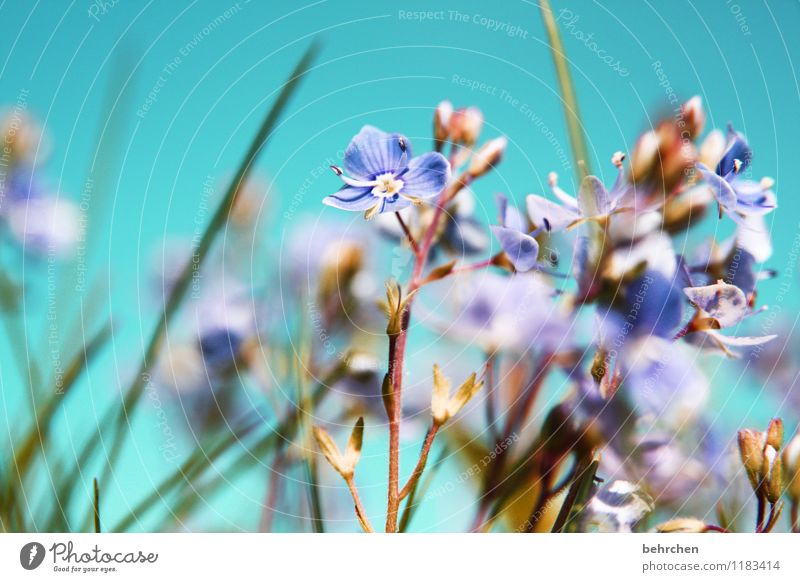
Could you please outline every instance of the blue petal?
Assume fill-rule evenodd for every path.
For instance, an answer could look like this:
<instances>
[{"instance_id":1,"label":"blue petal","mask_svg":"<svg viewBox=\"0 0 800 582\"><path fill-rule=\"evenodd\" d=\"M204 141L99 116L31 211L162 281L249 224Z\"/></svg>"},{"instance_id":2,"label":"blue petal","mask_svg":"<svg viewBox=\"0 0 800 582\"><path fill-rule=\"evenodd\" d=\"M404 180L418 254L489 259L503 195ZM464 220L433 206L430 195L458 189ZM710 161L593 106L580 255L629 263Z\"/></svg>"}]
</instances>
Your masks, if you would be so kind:
<instances>
[{"instance_id":1,"label":"blue petal","mask_svg":"<svg viewBox=\"0 0 800 582\"><path fill-rule=\"evenodd\" d=\"M729 127L728 136L728 140L725 152L716 169L716 173L721 176L725 176L734 171L734 160L738 160L743 163L740 172L746 169L750 162L752 157L752 152L747 141L743 135Z\"/></svg>"},{"instance_id":2,"label":"blue petal","mask_svg":"<svg viewBox=\"0 0 800 582\"><path fill-rule=\"evenodd\" d=\"M514 206L509 206L507 197L499 192L496 196L496 203L498 204L500 225L521 232L527 232L527 222L519 211Z\"/></svg>"},{"instance_id":3,"label":"blue petal","mask_svg":"<svg viewBox=\"0 0 800 582\"><path fill-rule=\"evenodd\" d=\"M731 186L726 180L710 170L702 163L698 163L697 168L701 173L703 177L711 189L713 194L725 211L731 212L735 209L737 201L736 193Z\"/></svg>"},{"instance_id":4,"label":"blue petal","mask_svg":"<svg viewBox=\"0 0 800 582\"><path fill-rule=\"evenodd\" d=\"M539 245L536 239L515 229L493 225L490 228L517 271L522 272L529 271L536 267L539 251Z\"/></svg>"},{"instance_id":5,"label":"blue petal","mask_svg":"<svg viewBox=\"0 0 800 582\"><path fill-rule=\"evenodd\" d=\"M403 194L424 199L429 199L439 194L444 188L450 177L450 164L441 154L434 152L429 152L410 160L407 171L398 176L404 183L402 190Z\"/></svg>"},{"instance_id":6,"label":"blue petal","mask_svg":"<svg viewBox=\"0 0 800 582\"><path fill-rule=\"evenodd\" d=\"M349 186L344 186L338 192L323 199L322 203L335 208L350 211L364 211L372 207L380 200L371 193L372 187L365 187L357 188Z\"/></svg>"},{"instance_id":7,"label":"blue petal","mask_svg":"<svg viewBox=\"0 0 800 582\"><path fill-rule=\"evenodd\" d=\"M590 256L590 242L588 237L584 235L578 235L575 239L573 246L573 261L571 267L571 271L574 278L580 287L581 291L585 292L591 283L589 278L587 269Z\"/></svg>"},{"instance_id":8,"label":"blue petal","mask_svg":"<svg viewBox=\"0 0 800 582\"><path fill-rule=\"evenodd\" d=\"M396 212L412 205L412 202L402 197L395 195L392 199L388 198L384 199L383 207L381 208L380 213L392 212Z\"/></svg>"},{"instance_id":9,"label":"blue petal","mask_svg":"<svg viewBox=\"0 0 800 582\"><path fill-rule=\"evenodd\" d=\"M231 365L237 358L242 341L242 339L235 331L228 329L218 329L204 335L199 339L200 350L206 364L215 371L219 371Z\"/></svg>"},{"instance_id":10,"label":"blue petal","mask_svg":"<svg viewBox=\"0 0 800 582\"><path fill-rule=\"evenodd\" d=\"M743 249L737 247L731 254L727 261L726 272L730 278L730 282L741 289L748 298L756 290L757 278L758 273L755 259L752 254Z\"/></svg>"},{"instance_id":11,"label":"blue petal","mask_svg":"<svg viewBox=\"0 0 800 582\"><path fill-rule=\"evenodd\" d=\"M468 217L449 220L447 224L444 237L448 244L452 247L452 251L460 255L469 255L479 253L483 251L487 248L489 241L489 237L485 230L485 225L472 218Z\"/></svg>"},{"instance_id":12,"label":"blue petal","mask_svg":"<svg viewBox=\"0 0 800 582\"><path fill-rule=\"evenodd\" d=\"M775 195L771 190L763 187L760 182L748 180L734 179L731 184L737 199L737 203L736 207L737 211L747 214L766 214L777 208L777 203Z\"/></svg>"},{"instance_id":13,"label":"blue petal","mask_svg":"<svg viewBox=\"0 0 800 582\"><path fill-rule=\"evenodd\" d=\"M647 271L629 286L626 293L627 315L637 334L654 335L665 338L670 337L674 334L682 319L683 296L676 287L676 281L668 278L656 271Z\"/></svg>"},{"instance_id":14,"label":"blue petal","mask_svg":"<svg viewBox=\"0 0 800 582\"><path fill-rule=\"evenodd\" d=\"M377 175L389 172L398 172L404 169L403 156L403 151L400 145L401 138L405 143L407 156L411 157L411 149L407 139L399 133L388 134L372 126L367 125L352 139L345 152L344 161L345 170L353 177L364 180L371 180Z\"/></svg>"},{"instance_id":15,"label":"blue petal","mask_svg":"<svg viewBox=\"0 0 800 582\"><path fill-rule=\"evenodd\" d=\"M559 231L564 229L575 220L579 218L579 214L573 210L537 195L529 195L526 200L528 215L535 227L553 231Z\"/></svg>"},{"instance_id":16,"label":"blue petal","mask_svg":"<svg viewBox=\"0 0 800 582\"><path fill-rule=\"evenodd\" d=\"M499 217L499 221L502 226L507 226L506 221L506 217L508 206L508 199L505 195L501 193L497 193L495 196L495 201L498 208Z\"/></svg>"},{"instance_id":17,"label":"blue petal","mask_svg":"<svg viewBox=\"0 0 800 582\"><path fill-rule=\"evenodd\" d=\"M587 176L582 182L579 189L578 202L579 210L584 217L592 216L595 212L600 215L606 214L612 210L610 195L602 182L596 176ZM589 200L593 200L596 209L587 208L586 203Z\"/></svg>"},{"instance_id":18,"label":"blue petal","mask_svg":"<svg viewBox=\"0 0 800 582\"><path fill-rule=\"evenodd\" d=\"M691 302L711 317L717 320L721 328L731 327L741 322L747 314L748 310L747 300L743 291L734 285L721 282L716 284L699 287L690 287L683 290Z\"/></svg>"}]
</instances>

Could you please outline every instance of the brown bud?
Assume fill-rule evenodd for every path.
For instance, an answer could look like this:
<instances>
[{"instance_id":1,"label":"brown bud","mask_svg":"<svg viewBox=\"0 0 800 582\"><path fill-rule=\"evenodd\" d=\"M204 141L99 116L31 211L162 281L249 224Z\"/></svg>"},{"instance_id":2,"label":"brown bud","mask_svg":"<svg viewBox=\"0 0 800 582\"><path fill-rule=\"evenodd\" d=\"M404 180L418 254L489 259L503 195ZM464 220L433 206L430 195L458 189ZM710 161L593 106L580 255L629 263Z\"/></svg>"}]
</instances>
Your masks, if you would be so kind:
<instances>
[{"instance_id":1,"label":"brown bud","mask_svg":"<svg viewBox=\"0 0 800 582\"><path fill-rule=\"evenodd\" d=\"M783 423L781 418L772 418L769 424L766 435L766 444L773 447L777 451L781 449L783 442Z\"/></svg>"},{"instance_id":2,"label":"brown bud","mask_svg":"<svg viewBox=\"0 0 800 582\"><path fill-rule=\"evenodd\" d=\"M342 454L330 435L326 430L320 427L314 427L313 433L319 447L325 457L330 464L343 478L348 479L353 476L355 468L360 458L363 437L364 421L362 416L357 421L352 431L344 453Z\"/></svg>"},{"instance_id":3,"label":"brown bud","mask_svg":"<svg viewBox=\"0 0 800 582\"><path fill-rule=\"evenodd\" d=\"M800 433L797 433L787 444L783 452L783 471L786 482L786 492L792 502L796 504L800 503Z\"/></svg>"},{"instance_id":4,"label":"brown bud","mask_svg":"<svg viewBox=\"0 0 800 582\"><path fill-rule=\"evenodd\" d=\"M388 319L386 331L388 336L393 336L398 334L402 331L403 323L403 318L409 303L418 289L404 296L403 295L401 286L394 279L386 282L386 300L382 305Z\"/></svg>"},{"instance_id":5,"label":"brown bud","mask_svg":"<svg viewBox=\"0 0 800 582\"><path fill-rule=\"evenodd\" d=\"M327 305L329 299L349 290L352 281L362 268L363 262L363 249L358 245L348 241L342 241L327 249L322 257L320 269L319 295L322 304Z\"/></svg>"},{"instance_id":6,"label":"brown bud","mask_svg":"<svg viewBox=\"0 0 800 582\"><path fill-rule=\"evenodd\" d=\"M507 140L504 136L485 143L472 157L468 170L469 175L474 179L483 175L500 162L507 146Z\"/></svg>"},{"instance_id":7,"label":"brown bud","mask_svg":"<svg viewBox=\"0 0 800 582\"><path fill-rule=\"evenodd\" d=\"M705 123L706 115L702 105L702 100L700 96L694 96L681 106L681 113L682 133L689 139L694 140L702 133Z\"/></svg>"},{"instance_id":8,"label":"brown bud","mask_svg":"<svg viewBox=\"0 0 800 582\"><path fill-rule=\"evenodd\" d=\"M739 430L738 437L738 443L741 460L754 491L759 489L761 478L761 472L763 467L764 437L762 433L748 429Z\"/></svg>"},{"instance_id":9,"label":"brown bud","mask_svg":"<svg viewBox=\"0 0 800 582\"><path fill-rule=\"evenodd\" d=\"M684 139L676 120L667 120L662 122L653 130L647 132L640 137L633 151L630 169L630 178L637 186L646 187L652 196L669 196L692 168L696 157L695 149L690 140Z\"/></svg>"},{"instance_id":10,"label":"brown bud","mask_svg":"<svg viewBox=\"0 0 800 582\"><path fill-rule=\"evenodd\" d=\"M449 126L453 112L453 106L450 101L444 100L437 107L434 116L434 139L439 142L443 142L447 140L449 135Z\"/></svg>"},{"instance_id":11,"label":"brown bud","mask_svg":"<svg viewBox=\"0 0 800 582\"><path fill-rule=\"evenodd\" d=\"M477 141L483 126L483 114L477 107L469 107L468 108L456 110L451 118L450 131L450 139L455 142L460 142L467 146L473 146Z\"/></svg>"},{"instance_id":12,"label":"brown bud","mask_svg":"<svg viewBox=\"0 0 800 582\"><path fill-rule=\"evenodd\" d=\"M767 498L770 503L775 503L779 500L782 493L783 484L782 479L782 460L776 449L767 444L764 451L762 473L764 485L764 492Z\"/></svg>"},{"instance_id":13,"label":"brown bud","mask_svg":"<svg viewBox=\"0 0 800 582\"><path fill-rule=\"evenodd\" d=\"M483 382L476 382L476 373L471 374L465 382L450 397L450 381L442 374L438 365L434 365L433 372L433 387L431 403L432 416L435 424L440 425L456 415L482 387Z\"/></svg>"}]
</instances>

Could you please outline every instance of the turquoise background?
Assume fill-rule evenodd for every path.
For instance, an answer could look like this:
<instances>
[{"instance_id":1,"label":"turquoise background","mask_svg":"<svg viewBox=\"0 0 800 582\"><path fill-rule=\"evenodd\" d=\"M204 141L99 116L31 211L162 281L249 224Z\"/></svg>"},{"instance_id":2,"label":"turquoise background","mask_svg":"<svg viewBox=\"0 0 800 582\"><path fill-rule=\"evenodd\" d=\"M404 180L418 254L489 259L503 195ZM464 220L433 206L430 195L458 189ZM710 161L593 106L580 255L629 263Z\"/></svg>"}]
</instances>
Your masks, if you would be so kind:
<instances>
[{"instance_id":1,"label":"turquoise background","mask_svg":"<svg viewBox=\"0 0 800 582\"><path fill-rule=\"evenodd\" d=\"M222 184L230 176L281 83L312 39L320 42L322 52L295 97L257 168L274 182L263 207L265 235L278 242L303 214L350 221L351 217L320 206L320 199L338 186L333 178L314 174L327 158L335 159L364 123L409 135L419 152L429 147L432 110L441 99L481 107L486 119L484 137L508 136L509 147L500 171L477 187L479 215L494 217L492 192L502 189L521 203L527 193L545 193L548 171L558 171L564 188L573 192L572 171L562 163L569 150L552 62L535 2L408 2L370 1L132 2L7 3L0 6L0 97L9 106L27 90L27 109L43 122L52 140L52 155L42 172L51 187L79 201L89 173L97 189L92 204L109 210L111 218L92 224L96 257L90 272L107 282L105 316L112 312L116 326L113 343L79 388L79 395L59 417L57 433L67 452L74 434L79 446L104 403L124 389L156 318L156 304L147 285L152 254L166 235L192 237L206 177ZM631 150L637 136L660 116L674 114L669 90L682 100L699 93L709 114L708 127L733 124L747 135L755 152L753 174L774 176L780 209L767 217L777 250L767 266L784 273L790 266L792 242L800 229L797 169L800 90L797 77L799 4L792 1L556 2L553 10L569 9L575 34L564 33L595 171L607 182L613 181L612 152ZM137 450L128 450L105 495L108 514L121 513L171 468L158 453L152 410L145 410L135 425ZM261 476L247 482L224 505L224 518L211 509L189 528L254 529L252 503L260 503L263 487ZM46 264L29 258L19 262L3 251L27 286L26 311L30 350L40 350ZM738 386L735 399L721 398L733 427L762 422L775 412L776 400L751 379L752 386ZM19 383L5 342L2 343L2 437L21 432ZM417 529L461 529L469 516L454 510L459 501L454 497L420 513ZM630 74L622 76L590 49L575 31L588 35ZM783 299L782 323L794 328L800 304L793 290ZM113 109L102 147L119 153L94 160L108 102ZM758 301L769 305L783 281L779 278L762 284ZM419 21L400 12L440 10L435 19ZM369 506L379 512L383 493L367 493ZM162 75L162 87L146 112L142 110ZM117 157L122 171L103 175ZM719 239L731 232L728 223L720 223ZM60 331L66 342L76 341L64 325ZM494 32L482 17L504 24ZM276 266L267 261L259 266L266 274ZM217 18L216 28L206 35L202 30ZM660 62L664 77L658 77L653 63ZM88 495L92 475L84 475ZM374 454L385 445L377 439Z\"/></svg>"}]
</instances>

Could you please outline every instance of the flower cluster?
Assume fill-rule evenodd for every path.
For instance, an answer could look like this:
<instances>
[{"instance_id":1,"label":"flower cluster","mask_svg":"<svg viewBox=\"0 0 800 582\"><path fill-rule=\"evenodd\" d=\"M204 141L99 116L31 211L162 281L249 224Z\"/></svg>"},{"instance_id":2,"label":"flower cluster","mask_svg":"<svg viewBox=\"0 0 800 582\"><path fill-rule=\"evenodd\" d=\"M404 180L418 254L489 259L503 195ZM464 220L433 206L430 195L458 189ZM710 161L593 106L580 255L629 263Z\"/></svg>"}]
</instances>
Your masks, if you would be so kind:
<instances>
[{"instance_id":1,"label":"flower cluster","mask_svg":"<svg viewBox=\"0 0 800 582\"><path fill-rule=\"evenodd\" d=\"M77 206L62 195L49 193L41 175L40 169L49 154L48 140L35 120L25 112L13 109L0 119L0 135L3 141L3 152L0 164L0 224L4 223L13 240L26 251L34 255L66 256L73 251L80 237L81 213Z\"/></svg>"},{"instance_id":2,"label":"flower cluster","mask_svg":"<svg viewBox=\"0 0 800 582\"><path fill-rule=\"evenodd\" d=\"M397 436L403 415L403 380L410 321L421 312L427 325L446 338L479 349L478 362L464 363L472 372L458 410L474 397L486 406L488 449L519 431L530 432L528 449L504 451L485 476L473 530L506 526L527 531L573 527L630 531L648 513L709 498L728 477L720 460L730 451L705 421L705 404L712 389L699 363L706 353L738 358L741 350L768 343L776 335L747 335L747 321L767 308L757 306L757 285L772 272L760 267L773 251L763 217L777 207L772 179L748 180L753 154L744 136L732 129L704 134L705 116L699 97L688 101L675 118L665 119L640 137L630 155L617 151L610 159L616 175L609 189L596 175L583 176L573 196L563 189L555 172L547 178L551 196L531 193L521 211L506 194L495 194L497 218L487 224L474 215L481 179L501 163L508 142L501 136L479 145L484 116L474 106L455 110L449 102L440 103L434 115L433 151L413 158L407 137L364 126L346 149L343 169L332 167L346 185L323 203L346 210L363 211L367 220L381 214L376 231L409 254L412 267L405 285L389 285L388 368L381 395L391 434L387 531L397 531L399 506L418 481L443 420L456 414L445 406L448 384L437 366L432 379L432 420L417 467L404 488L399 486ZM558 372L574 386L537 432L529 421L543 385ZM704 222L724 219L732 220L735 233L726 241L711 240L695 249L673 244L691 230L702 232ZM780 447L774 447L770 468L753 484L768 500L778 499L782 486L773 466ZM659 526L659 531L717 531L725 528L683 517ZM554 501L570 484L582 493L565 506ZM560 260L551 249L571 243L572 261ZM489 250L489 231L500 251L476 261L469 258ZM591 481L600 476L611 484L598 489ZM487 393L478 397L477 369ZM510 506L513 497L528 500ZM557 269L571 263L569 274ZM358 489L350 484L358 506ZM437 308L426 308L432 297ZM554 477L566 472L565 482Z\"/></svg>"}]
</instances>

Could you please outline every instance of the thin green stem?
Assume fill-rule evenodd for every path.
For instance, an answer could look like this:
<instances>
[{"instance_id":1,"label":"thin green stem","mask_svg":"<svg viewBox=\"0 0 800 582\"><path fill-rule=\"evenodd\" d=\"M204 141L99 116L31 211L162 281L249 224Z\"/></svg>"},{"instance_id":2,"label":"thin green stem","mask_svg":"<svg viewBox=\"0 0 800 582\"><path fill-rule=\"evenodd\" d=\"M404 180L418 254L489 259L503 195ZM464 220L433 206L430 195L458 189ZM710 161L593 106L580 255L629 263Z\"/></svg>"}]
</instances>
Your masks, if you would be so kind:
<instances>
[{"instance_id":1,"label":"thin green stem","mask_svg":"<svg viewBox=\"0 0 800 582\"><path fill-rule=\"evenodd\" d=\"M557 23L552 10L549 0L540 0L540 10L548 38L559 84L565 118L569 135L571 148L575 164L576 184L580 184L584 178L591 173L584 132L576 96L567 58Z\"/></svg>"},{"instance_id":2,"label":"thin green stem","mask_svg":"<svg viewBox=\"0 0 800 582\"><path fill-rule=\"evenodd\" d=\"M307 71L317 52L317 44L312 44L297 64L262 123L227 190L222 201L203 233L192 259L185 267L168 298L155 329L147 345L136 376L119 407L108 412L100 425L100 430L105 426L112 426L114 431L104 473L108 473L120 451L126 429L130 427L132 415L150 379L150 371L156 360L170 323L184 299L197 271L207 257L219 233L223 231L242 185L246 182L259 155L263 150L298 84ZM86 445L90 450L96 447L96 440L92 438ZM89 454L80 454L79 460L87 458Z\"/></svg>"},{"instance_id":3,"label":"thin green stem","mask_svg":"<svg viewBox=\"0 0 800 582\"><path fill-rule=\"evenodd\" d=\"M93 489L94 493L93 500L93 506L94 528L95 533L101 533L101 526L99 508L100 495L99 494L99 488L97 478L93 479Z\"/></svg>"}]
</instances>

